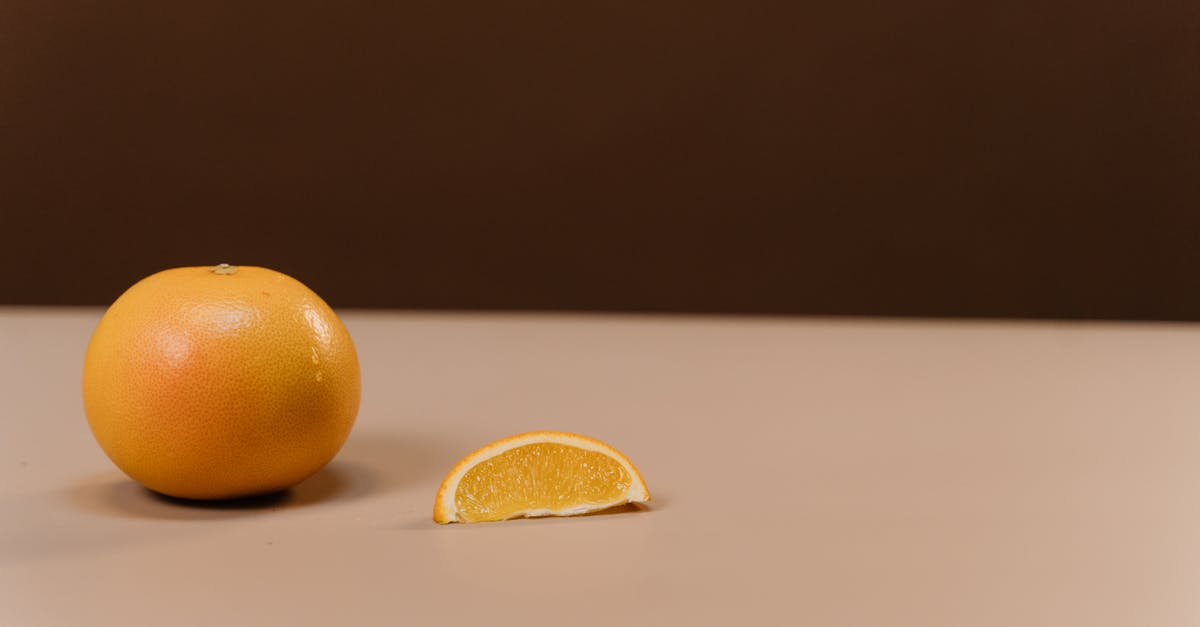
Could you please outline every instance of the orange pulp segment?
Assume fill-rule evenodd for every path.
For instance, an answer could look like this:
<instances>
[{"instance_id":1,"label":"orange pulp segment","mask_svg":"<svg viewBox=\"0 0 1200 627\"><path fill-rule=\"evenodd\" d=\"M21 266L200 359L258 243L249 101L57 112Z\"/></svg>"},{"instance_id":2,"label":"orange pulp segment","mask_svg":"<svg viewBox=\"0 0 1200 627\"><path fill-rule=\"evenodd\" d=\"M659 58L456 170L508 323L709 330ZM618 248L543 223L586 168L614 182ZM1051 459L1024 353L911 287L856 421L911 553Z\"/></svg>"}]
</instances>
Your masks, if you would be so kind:
<instances>
[{"instance_id":1,"label":"orange pulp segment","mask_svg":"<svg viewBox=\"0 0 1200 627\"><path fill-rule=\"evenodd\" d=\"M443 481L435 503L434 520L439 523L496 521L519 517L568 516L596 511L627 503L650 501L650 494L640 473L628 458L613 447L588 437L564 432L538 431L505 438L482 447L461 460Z\"/></svg>"}]
</instances>

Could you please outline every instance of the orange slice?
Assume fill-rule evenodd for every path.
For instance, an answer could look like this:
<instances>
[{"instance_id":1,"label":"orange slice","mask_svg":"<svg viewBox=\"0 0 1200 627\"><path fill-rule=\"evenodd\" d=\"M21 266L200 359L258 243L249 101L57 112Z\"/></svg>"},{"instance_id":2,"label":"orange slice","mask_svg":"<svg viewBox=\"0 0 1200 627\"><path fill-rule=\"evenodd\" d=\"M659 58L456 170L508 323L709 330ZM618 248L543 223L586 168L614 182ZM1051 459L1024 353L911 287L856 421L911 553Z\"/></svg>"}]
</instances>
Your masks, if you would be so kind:
<instances>
[{"instance_id":1,"label":"orange slice","mask_svg":"<svg viewBox=\"0 0 1200 627\"><path fill-rule=\"evenodd\" d=\"M513 436L487 444L463 458L446 476L437 494L433 517L436 523L497 521L520 517L569 516L596 511L624 504L650 501L650 494L639 471L625 455L603 442L581 435L552 431L537 431Z\"/></svg>"}]
</instances>

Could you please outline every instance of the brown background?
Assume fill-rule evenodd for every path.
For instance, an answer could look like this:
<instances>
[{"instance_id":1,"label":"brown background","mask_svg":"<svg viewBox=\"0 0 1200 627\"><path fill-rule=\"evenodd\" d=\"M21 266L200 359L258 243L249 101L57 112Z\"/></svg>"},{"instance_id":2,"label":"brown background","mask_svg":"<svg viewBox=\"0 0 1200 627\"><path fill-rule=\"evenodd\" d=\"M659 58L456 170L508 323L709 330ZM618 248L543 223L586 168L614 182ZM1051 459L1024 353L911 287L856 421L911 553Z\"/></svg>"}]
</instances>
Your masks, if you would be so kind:
<instances>
[{"instance_id":1,"label":"brown background","mask_svg":"<svg viewBox=\"0 0 1200 627\"><path fill-rule=\"evenodd\" d=\"M336 306L1200 319L1200 36L1200 4L1112 2L662 2L110 2L2 0L0 15L0 303L108 303L131 282L162 267L228 262L273 266L305 281Z\"/></svg>"}]
</instances>

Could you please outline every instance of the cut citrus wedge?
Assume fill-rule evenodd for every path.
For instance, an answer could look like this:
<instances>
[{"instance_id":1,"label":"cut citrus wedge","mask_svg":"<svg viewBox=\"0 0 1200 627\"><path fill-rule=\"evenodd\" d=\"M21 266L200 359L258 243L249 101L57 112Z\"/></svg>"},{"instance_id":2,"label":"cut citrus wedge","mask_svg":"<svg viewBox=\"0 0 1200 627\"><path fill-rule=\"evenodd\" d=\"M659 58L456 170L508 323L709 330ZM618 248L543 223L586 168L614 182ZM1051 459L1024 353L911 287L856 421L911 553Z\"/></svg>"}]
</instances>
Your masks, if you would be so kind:
<instances>
[{"instance_id":1,"label":"cut citrus wedge","mask_svg":"<svg viewBox=\"0 0 1200 627\"><path fill-rule=\"evenodd\" d=\"M433 517L436 523L497 521L521 517L568 516L597 511L624 504L650 501L650 494L639 471L625 455L603 442L581 435L552 431L537 431L513 436L490 443L466 456L446 476L437 494Z\"/></svg>"}]
</instances>

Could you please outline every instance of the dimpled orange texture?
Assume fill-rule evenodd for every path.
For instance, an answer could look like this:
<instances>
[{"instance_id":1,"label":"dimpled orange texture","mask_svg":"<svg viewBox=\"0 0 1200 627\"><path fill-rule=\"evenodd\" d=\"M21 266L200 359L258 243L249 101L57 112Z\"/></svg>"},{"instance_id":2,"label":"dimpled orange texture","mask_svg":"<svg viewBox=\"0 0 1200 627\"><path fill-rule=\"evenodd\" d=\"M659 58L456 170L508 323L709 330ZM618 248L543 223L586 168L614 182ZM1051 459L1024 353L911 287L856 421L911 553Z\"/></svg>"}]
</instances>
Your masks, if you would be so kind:
<instances>
[{"instance_id":1,"label":"dimpled orange texture","mask_svg":"<svg viewBox=\"0 0 1200 627\"><path fill-rule=\"evenodd\" d=\"M102 317L87 348L83 373L83 399L88 421L98 444L121 470L150 489L171 496L194 499L221 499L268 493L294 486L327 464L341 448L352 428L359 406L361 383L357 354L349 333L328 305L300 281L266 268L224 265L170 269L145 278L122 294Z\"/></svg>"}]
</instances>

